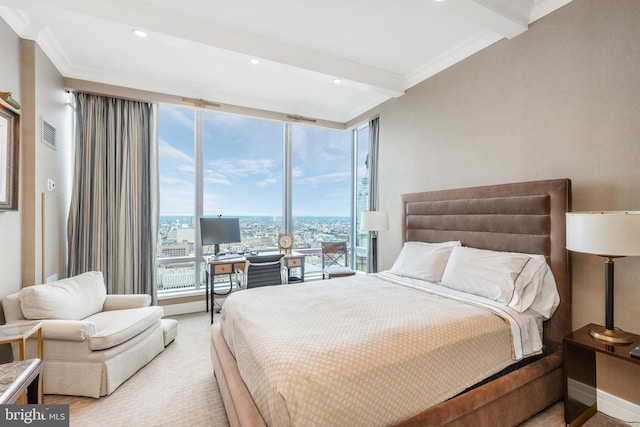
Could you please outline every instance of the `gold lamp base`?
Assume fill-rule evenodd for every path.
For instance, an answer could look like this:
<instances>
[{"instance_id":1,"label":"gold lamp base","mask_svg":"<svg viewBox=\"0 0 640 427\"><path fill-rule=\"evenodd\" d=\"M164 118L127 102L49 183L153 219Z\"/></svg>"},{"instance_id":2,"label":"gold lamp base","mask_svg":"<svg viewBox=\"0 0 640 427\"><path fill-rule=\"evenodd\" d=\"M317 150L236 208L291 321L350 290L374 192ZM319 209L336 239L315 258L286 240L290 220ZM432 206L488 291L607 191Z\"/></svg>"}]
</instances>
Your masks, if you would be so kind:
<instances>
[{"instance_id":1,"label":"gold lamp base","mask_svg":"<svg viewBox=\"0 0 640 427\"><path fill-rule=\"evenodd\" d=\"M596 327L589 330L589 334L594 338L598 340L606 342L612 344L629 344L633 342L633 340L629 334L621 330L615 330L607 329L604 327Z\"/></svg>"}]
</instances>

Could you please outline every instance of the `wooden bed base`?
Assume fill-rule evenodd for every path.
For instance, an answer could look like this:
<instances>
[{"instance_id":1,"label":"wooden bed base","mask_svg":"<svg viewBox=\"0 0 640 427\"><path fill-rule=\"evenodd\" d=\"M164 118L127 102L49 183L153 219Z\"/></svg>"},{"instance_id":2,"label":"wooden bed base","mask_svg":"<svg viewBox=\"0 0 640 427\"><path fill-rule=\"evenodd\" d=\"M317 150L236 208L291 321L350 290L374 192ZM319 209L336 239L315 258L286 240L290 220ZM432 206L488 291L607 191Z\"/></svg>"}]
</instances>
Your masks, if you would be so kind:
<instances>
[{"instance_id":1,"label":"wooden bed base","mask_svg":"<svg viewBox=\"0 0 640 427\"><path fill-rule=\"evenodd\" d=\"M403 241L430 241L461 240L464 245L495 250L545 254L556 279L561 302L554 316L544 323L545 343L545 355L541 359L426 410L398 425L403 426L511 426L516 425L562 398L562 358L560 353L562 337L571 331L571 284L568 253L565 248L565 214L570 208L570 181L566 179L553 180L470 188L403 195ZM220 388L226 412L232 427L265 426L264 421L239 373L235 361L224 340L219 324L211 327L211 355L214 373Z\"/></svg>"}]
</instances>

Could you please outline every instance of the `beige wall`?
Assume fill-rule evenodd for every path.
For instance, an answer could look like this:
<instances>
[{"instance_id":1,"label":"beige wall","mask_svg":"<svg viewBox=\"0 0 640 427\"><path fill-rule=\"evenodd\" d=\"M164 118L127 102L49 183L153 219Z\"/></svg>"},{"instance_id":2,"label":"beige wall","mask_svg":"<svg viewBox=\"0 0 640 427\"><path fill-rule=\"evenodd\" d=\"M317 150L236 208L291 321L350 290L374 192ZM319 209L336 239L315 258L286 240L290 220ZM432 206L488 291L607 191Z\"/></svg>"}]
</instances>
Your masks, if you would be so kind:
<instances>
[{"instance_id":1,"label":"beige wall","mask_svg":"<svg viewBox=\"0 0 640 427\"><path fill-rule=\"evenodd\" d=\"M401 97L387 102L370 113L380 115L380 207L390 212L391 231L380 233L380 268L389 268L400 250L400 193L554 178L571 178L573 193L573 210L640 210L640 10L640 0L575 0L568 5L532 24L527 32L511 40L503 40L414 87ZM604 324L603 260L594 256L573 254L573 328L592 322ZM640 257L616 260L615 316L616 326L640 334ZM640 404L639 376L626 377L626 372L617 370L611 376L634 386L609 391ZM635 388L635 396L623 391Z\"/></svg>"},{"instance_id":2,"label":"beige wall","mask_svg":"<svg viewBox=\"0 0 640 427\"><path fill-rule=\"evenodd\" d=\"M21 251L21 219L19 211L0 212L0 236L2 236L2 244L0 244L0 271L2 275L0 282L0 296L14 292L20 289L21 277L20 257ZM0 19L0 43L2 54L2 60L0 60L0 91L11 91L15 99L21 100L20 85L20 40L10 27ZM20 190L20 200L22 195Z\"/></svg>"},{"instance_id":3,"label":"beige wall","mask_svg":"<svg viewBox=\"0 0 640 427\"><path fill-rule=\"evenodd\" d=\"M42 277L64 274L66 261L65 237L67 208L70 193L68 173L71 162L71 110L65 105L66 99L62 77L34 41L20 39L4 21L0 18L0 47L3 55L0 64L0 90L13 92L13 97L21 103L20 116L20 136L19 211L0 212L0 270L2 277L0 281L0 297L19 291L22 286L43 282ZM58 149L54 151L41 143L41 120L43 116L57 128ZM0 347L0 362L11 360L11 349L6 345ZM47 177L55 178L57 187L55 192L47 192ZM46 191L48 208L44 217L42 201ZM4 323L4 315L0 307L0 323ZM44 235L42 223L46 224Z\"/></svg>"},{"instance_id":4,"label":"beige wall","mask_svg":"<svg viewBox=\"0 0 640 427\"><path fill-rule=\"evenodd\" d=\"M0 269L2 276L0 283L0 297L18 291L22 286L42 282L43 277L64 274L66 261L64 240L70 187L71 141L71 109L66 105L67 99L61 75L34 41L20 39L4 21L0 19L0 45L4 54L0 65L0 81L4 86L0 90L13 92L15 97L23 105L19 111L21 123L20 160L20 210L11 212L0 212L0 234L3 242L0 246ZM42 116L57 128L57 151L46 146L41 142L41 122ZM52 193L47 191L47 178L56 180L56 190ZM47 212L43 218L43 193L47 195ZM46 226L43 239L43 222Z\"/></svg>"},{"instance_id":5,"label":"beige wall","mask_svg":"<svg viewBox=\"0 0 640 427\"><path fill-rule=\"evenodd\" d=\"M40 214L37 226L38 233L37 238L38 244L43 250L42 255L44 259L39 260L37 279L41 282L54 275L63 277L66 271L66 226L71 193L73 155L72 144L72 117L73 111L69 103L69 95L64 89L63 78L39 47L36 52L37 85L36 102L37 107L36 120L36 154L38 161L36 172L36 198ZM41 142L42 134L42 118L56 128L57 143L56 150ZM56 182L55 190L51 192L47 188L48 178ZM44 211L42 205L44 195ZM45 229L42 235L43 224Z\"/></svg>"}]
</instances>

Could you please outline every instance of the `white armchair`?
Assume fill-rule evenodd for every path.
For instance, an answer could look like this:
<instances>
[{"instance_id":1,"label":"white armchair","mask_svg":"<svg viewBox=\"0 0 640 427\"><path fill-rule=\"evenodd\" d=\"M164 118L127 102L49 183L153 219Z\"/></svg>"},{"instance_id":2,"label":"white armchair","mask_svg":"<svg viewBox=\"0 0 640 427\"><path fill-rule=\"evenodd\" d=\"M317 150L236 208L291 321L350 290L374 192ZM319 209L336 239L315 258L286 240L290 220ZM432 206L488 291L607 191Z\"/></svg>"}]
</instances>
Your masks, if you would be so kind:
<instances>
[{"instance_id":1,"label":"white armchair","mask_svg":"<svg viewBox=\"0 0 640 427\"><path fill-rule=\"evenodd\" d=\"M2 303L7 324L16 324L37 321L43 322L44 376L44 393L49 394L78 395L97 398L109 394L162 351L166 345L176 337L177 321L172 319L162 319L164 313L162 307L150 306L151 298L147 295L106 295L102 272L89 272L74 277L47 284L27 287L16 293L3 298ZM35 338L27 342L27 357L35 357L37 349ZM14 358L18 349L14 346Z\"/></svg>"}]
</instances>

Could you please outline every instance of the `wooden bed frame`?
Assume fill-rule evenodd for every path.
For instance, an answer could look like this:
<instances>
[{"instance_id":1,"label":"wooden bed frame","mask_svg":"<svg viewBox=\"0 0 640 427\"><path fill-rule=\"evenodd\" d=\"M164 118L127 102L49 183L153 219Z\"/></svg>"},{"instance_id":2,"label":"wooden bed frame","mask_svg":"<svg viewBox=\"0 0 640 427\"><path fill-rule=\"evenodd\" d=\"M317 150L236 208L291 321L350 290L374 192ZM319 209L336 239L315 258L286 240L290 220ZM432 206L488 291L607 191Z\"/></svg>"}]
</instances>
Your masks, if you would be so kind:
<instances>
[{"instance_id":1,"label":"wooden bed frame","mask_svg":"<svg viewBox=\"0 0 640 427\"><path fill-rule=\"evenodd\" d=\"M562 337L571 331L571 287L569 257L565 247L565 214L570 208L570 181L566 179L551 180L409 194L402 196L403 223L402 228L403 241L420 241L435 242L458 239L466 246L504 251L542 254L546 256L555 277L561 302L553 317L544 323L545 352L543 358L437 405L399 424L403 426L464 426L473 425L514 426L561 399L563 393L561 345ZM219 323L212 326L211 354L214 371L231 426L266 426L239 373L235 361L222 336Z\"/></svg>"}]
</instances>

